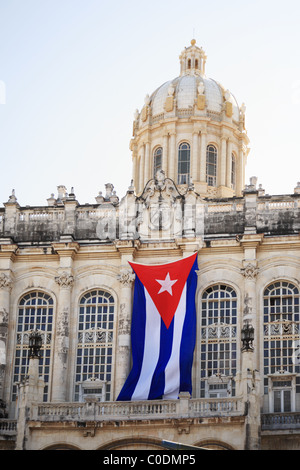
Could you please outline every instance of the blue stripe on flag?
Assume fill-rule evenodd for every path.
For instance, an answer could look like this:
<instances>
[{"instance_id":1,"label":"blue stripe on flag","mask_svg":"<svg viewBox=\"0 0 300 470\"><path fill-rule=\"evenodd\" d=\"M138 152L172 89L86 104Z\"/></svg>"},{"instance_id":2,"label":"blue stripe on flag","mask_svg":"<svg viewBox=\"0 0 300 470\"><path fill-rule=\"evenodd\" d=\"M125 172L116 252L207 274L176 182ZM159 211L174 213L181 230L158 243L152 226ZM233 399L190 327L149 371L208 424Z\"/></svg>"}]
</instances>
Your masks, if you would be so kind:
<instances>
[{"instance_id":1,"label":"blue stripe on flag","mask_svg":"<svg viewBox=\"0 0 300 470\"><path fill-rule=\"evenodd\" d=\"M197 275L195 271L198 269L197 258L196 259L187 280L186 307L186 314L183 327L181 347L180 348L180 392L187 392L192 393L192 386L191 375L193 361L193 357L196 339L196 312L195 297L197 285Z\"/></svg>"},{"instance_id":2,"label":"blue stripe on flag","mask_svg":"<svg viewBox=\"0 0 300 470\"><path fill-rule=\"evenodd\" d=\"M174 321L174 317L168 329L166 327L162 319L161 320L160 348L160 353L158 361L157 366L153 375L151 386L149 394L148 399L158 399L162 398L164 394L165 384L165 369L170 357L172 351L173 337Z\"/></svg>"},{"instance_id":3,"label":"blue stripe on flag","mask_svg":"<svg viewBox=\"0 0 300 470\"><path fill-rule=\"evenodd\" d=\"M137 275L135 281L132 321L131 338L133 363L131 371L116 401L130 401L138 382L142 367L145 339L146 311L146 303L144 287Z\"/></svg>"}]
</instances>

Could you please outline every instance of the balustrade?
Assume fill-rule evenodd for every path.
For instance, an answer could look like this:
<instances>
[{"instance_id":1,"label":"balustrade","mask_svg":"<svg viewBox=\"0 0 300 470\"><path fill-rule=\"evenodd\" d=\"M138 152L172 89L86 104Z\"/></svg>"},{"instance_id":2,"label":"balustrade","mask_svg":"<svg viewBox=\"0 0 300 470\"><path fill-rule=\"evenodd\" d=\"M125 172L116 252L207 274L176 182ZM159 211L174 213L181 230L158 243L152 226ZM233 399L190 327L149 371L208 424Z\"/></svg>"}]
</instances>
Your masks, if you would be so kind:
<instances>
[{"instance_id":1,"label":"balustrade","mask_svg":"<svg viewBox=\"0 0 300 470\"><path fill-rule=\"evenodd\" d=\"M121 402L105 402L89 401L82 403L47 403L34 405L32 411L32 419L36 419L42 421L57 421L61 419L68 420L89 420L106 421L116 419L128 420L141 419L160 419L177 418L181 416L180 405L180 400L155 400L151 401ZM243 403L240 398L220 399L216 398L214 399L192 399L188 400L189 405L187 414L189 418L221 416L238 416L243 415L244 409Z\"/></svg>"},{"instance_id":2,"label":"balustrade","mask_svg":"<svg viewBox=\"0 0 300 470\"><path fill-rule=\"evenodd\" d=\"M290 413L278 413L262 414L261 420L262 430L290 429L300 429L300 413L296 412L292 412Z\"/></svg>"}]
</instances>

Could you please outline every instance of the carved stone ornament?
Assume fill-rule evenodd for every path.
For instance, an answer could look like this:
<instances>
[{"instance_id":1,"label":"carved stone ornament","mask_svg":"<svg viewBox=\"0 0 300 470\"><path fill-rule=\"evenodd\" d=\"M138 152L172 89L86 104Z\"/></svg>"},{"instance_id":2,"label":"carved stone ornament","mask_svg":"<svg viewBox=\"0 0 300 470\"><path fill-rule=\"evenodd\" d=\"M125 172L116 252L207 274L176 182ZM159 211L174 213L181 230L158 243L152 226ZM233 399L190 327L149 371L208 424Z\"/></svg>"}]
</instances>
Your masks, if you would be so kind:
<instances>
[{"instance_id":1,"label":"carved stone ornament","mask_svg":"<svg viewBox=\"0 0 300 470\"><path fill-rule=\"evenodd\" d=\"M0 310L0 324L6 325L8 322L8 313L5 308L1 309Z\"/></svg>"},{"instance_id":2,"label":"carved stone ornament","mask_svg":"<svg viewBox=\"0 0 300 470\"><path fill-rule=\"evenodd\" d=\"M138 201L143 202L146 208L150 207L151 199L156 195L155 201L161 201L162 196L166 200L170 201L174 205L178 199L182 198L182 196L179 192L174 182L170 178L166 178L163 170L159 170L156 174L155 177L148 182L145 187L142 194L138 199Z\"/></svg>"},{"instance_id":3,"label":"carved stone ornament","mask_svg":"<svg viewBox=\"0 0 300 470\"><path fill-rule=\"evenodd\" d=\"M74 283L74 277L65 272L64 272L59 276L55 277L55 281L59 284L60 287L65 288L72 288L72 287Z\"/></svg>"},{"instance_id":4,"label":"carved stone ornament","mask_svg":"<svg viewBox=\"0 0 300 470\"><path fill-rule=\"evenodd\" d=\"M4 273L1 273L0 276L0 288L7 288L11 289L12 287L12 282L11 278Z\"/></svg>"},{"instance_id":5,"label":"carved stone ornament","mask_svg":"<svg viewBox=\"0 0 300 470\"><path fill-rule=\"evenodd\" d=\"M244 267L241 271L244 276L248 279L252 280L255 279L258 274L259 270L254 264L250 263L248 263L245 268Z\"/></svg>"},{"instance_id":6,"label":"carved stone ornament","mask_svg":"<svg viewBox=\"0 0 300 470\"><path fill-rule=\"evenodd\" d=\"M125 286L129 287L135 279L135 274L130 271L131 270L128 270L121 272L117 277L117 279Z\"/></svg>"}]
</instances>

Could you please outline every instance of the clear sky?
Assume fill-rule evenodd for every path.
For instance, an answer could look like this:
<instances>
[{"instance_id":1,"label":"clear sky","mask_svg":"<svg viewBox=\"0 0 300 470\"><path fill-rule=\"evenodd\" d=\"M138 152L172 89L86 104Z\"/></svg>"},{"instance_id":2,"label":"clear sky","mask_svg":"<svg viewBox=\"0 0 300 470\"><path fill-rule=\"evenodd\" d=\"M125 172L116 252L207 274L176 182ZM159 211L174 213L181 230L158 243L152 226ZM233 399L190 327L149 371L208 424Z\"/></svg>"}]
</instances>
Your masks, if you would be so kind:
<instances>
[{"instance_id":1,"label":"clear sky","mask_svg":"<svg viewBox=\"0 0 300 470\"><path fill-rule=\"evenodd\" d=\"M77 199L81 204L94 202L99 191L105 191L105 183L112 182L118 195L123 197L131 181L131 154L129 149L134 111L142 107L146 93L150 94L161 84L179 75L179 54L194 36L207 55L206 74L231 90L239 103L246 103L246 123L251 149L248 159L246 178L256 175L268 194L291 194L300 178L299 140L300 128L300 0L238 0L187 0L183 1L171 0L0 0L0 206L6 201L14 188L20 205L45 205L51 193L57 194L57 185L64 184L69 192L73 186Z\"/></svg>"}]
</instances>

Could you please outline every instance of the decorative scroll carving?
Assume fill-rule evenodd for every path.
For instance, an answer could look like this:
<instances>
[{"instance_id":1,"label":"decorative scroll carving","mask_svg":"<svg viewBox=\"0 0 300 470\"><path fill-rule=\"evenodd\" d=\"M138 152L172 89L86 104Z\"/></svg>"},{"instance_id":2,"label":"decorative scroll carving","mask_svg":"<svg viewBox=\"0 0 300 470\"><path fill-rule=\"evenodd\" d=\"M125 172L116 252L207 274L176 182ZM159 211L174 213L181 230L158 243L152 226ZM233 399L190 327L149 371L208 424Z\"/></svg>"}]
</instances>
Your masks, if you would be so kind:
<instances>
[{"instance_id":1,"label":"decorative scroll carving","mask_svg":"<svg viewBox=\"0 0 300 470\"><path fill-rule=\"evenodd\" d=\"M79 343L87 344L88 343L103 343L105 344L112 343L113 337L113 333L104 329L98 328L91 328L89 329L84 331L79 334Z\"/></svg>"},{"instance_id":2,"label":"decorative scroll carving","mask_svg":"<svg viewBox=\"0 0 300 470\"><path fill-rule=\"evenodd\" d=\"M28 331L22 333L18 333L17 336L17 345L29 345L29 337L32 330L28 330ZM41 335L42 339L42 343L45 345L49 345L51 342L51 334L48 333L42 330L37 330L40 335Z\"/></svg>"},{"instance_id":3,"label":"decorative scroll carving","mask_svg":"<svg viewBox=\"0 0 300 470\"><path fill-rule=\"evenodd\" d=\"M58 283L60 287L65 288L72 288L74 283L74 277L66 272L64 272L59 276L55 277L55 281Z\"/></svg>"},{"instance_id":4,"label":"decorative scroll carving","mask_svg":"<svg viewBox=\"0 0 300 470\"><path fill-rule=\"evenodd\" d=\"M125 303L121 303L120 306L120 316L118 328L118 333L119 335L123 335L130 334L130 328L131 324L128 310Z\"/></svg>"},{"instance_id":5,"label":"decorative scroll carving","mask_svg":"<svg viewBox=\"0 0 300 470\"><path fill-rule=\"evenodd\" d=\"M131 270L127 270L122 272L117 276L117 278L121 283L122 285L127 287L131 286L132 282L134 282L135 278L135 274L130 271Z\"/></svg>"},{"instance_id":6,"label":"decorative scroll carving","mask_svg":"<svg viewBox=\"0 0 300 470\"><path fill-rule=\"evenodd\" d=\"M220 324L215 324L211 325L207 328L203 328L202 333L202 338L212 339L223 338L229 338L236 337L236 328L226 324L222 323Z\"/></svg>"},{"instance_id":7,"label":"decorative scroll carving","mask_svg":"<svg viewBox=\"0 0 300 470\"><path fill-rule=\"evenodd\" d=\"M9 276L4 273L1 273L0 276L0 288L7 288L11 289L12 287L12 280Z\"/></svg>"},{"instance_id":8,"label":"decorative scroll carving","mask_svg":"<svg viewBox=\"0 0 300 470\"><path fill-rule=\"evenodd\" d=\"M283 322L277 321L279 322L274 322L267 325L266 324L265 330L264 332L265 336L280 336L291 335L295 335L299 333L299 330L296 323L294 322L288 322L290 321Z\"/></svg>"},{"instance_id":9,"label":"decorative scroll carving","mask_svg":"<svg viewBox=\"0 0 300 470\"><path fill-rule=\"evenodd\" d=\"M0 324L2 324L7 325L8 321L8 312L3 308L4 309L0 310Z\"/></svg>"},{"instance_id":10,"label":"decorative scroll carving","mask_svg":"<svg viewBox=\"0 0 300 470\"><path fill-rule=\"evenodd\" d=\"M241 271L245 278L249 280L254 280L258 274L259 270L254 264L250 263L248 263Z\"/></svg>"}]
</instances>

